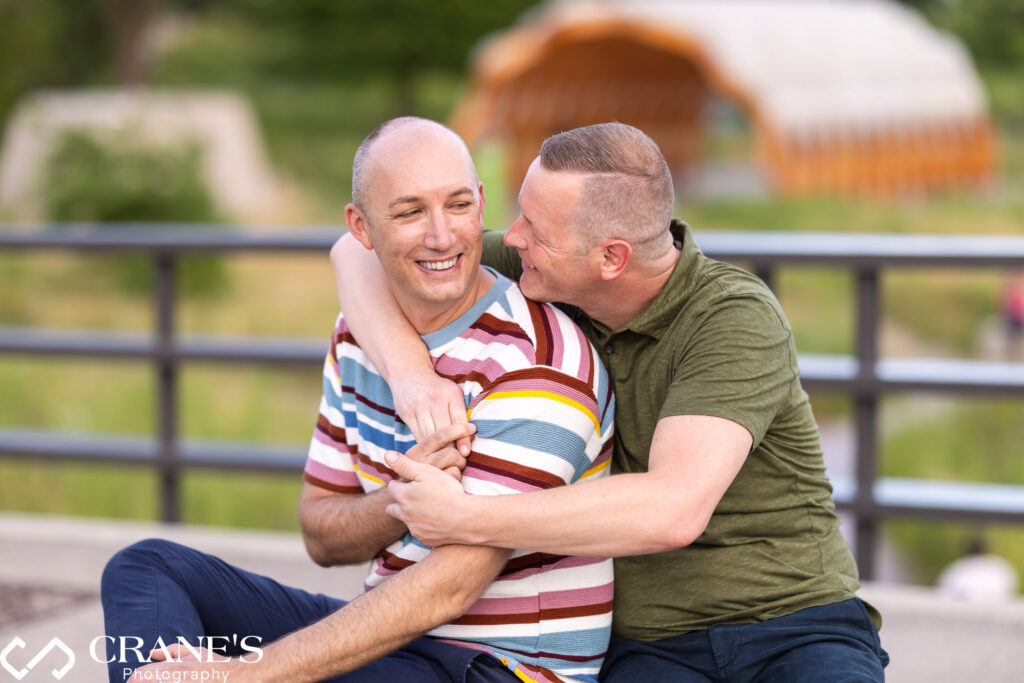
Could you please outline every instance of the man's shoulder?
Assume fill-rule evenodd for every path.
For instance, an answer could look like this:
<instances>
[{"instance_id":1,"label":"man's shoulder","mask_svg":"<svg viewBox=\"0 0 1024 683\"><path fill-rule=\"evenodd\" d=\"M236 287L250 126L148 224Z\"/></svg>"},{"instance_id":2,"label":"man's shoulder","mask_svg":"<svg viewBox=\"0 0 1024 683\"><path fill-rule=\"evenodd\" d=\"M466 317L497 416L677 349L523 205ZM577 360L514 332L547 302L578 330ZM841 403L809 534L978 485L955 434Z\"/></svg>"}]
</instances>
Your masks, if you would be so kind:
<instances>
[{"instance_id":1,"label":"man's shoulder","mask_svg":"<svg viewBox=\"0 0 1024 683\"><path fill-rule=\"evenodd\" d=\"M586 366L596 361L600 365L592 346L578 326L568 314L552 304L531 300L524 295L515 282L506 290L502 308L508 317L507 321L517 326L526 336L534 351L533 359L524 359L524 368L530 366L545 366L574 375L579 374L582 365Z\"/></svg>"}]
</instances>

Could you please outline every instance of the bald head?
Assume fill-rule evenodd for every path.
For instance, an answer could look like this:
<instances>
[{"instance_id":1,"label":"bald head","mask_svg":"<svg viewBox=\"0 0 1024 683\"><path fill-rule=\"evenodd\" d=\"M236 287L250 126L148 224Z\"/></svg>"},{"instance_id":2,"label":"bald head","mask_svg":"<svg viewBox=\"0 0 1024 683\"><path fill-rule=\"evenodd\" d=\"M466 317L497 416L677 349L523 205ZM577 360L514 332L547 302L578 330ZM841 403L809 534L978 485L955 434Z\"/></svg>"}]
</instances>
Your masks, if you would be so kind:
<instances>
[{"instance_id":1,"label":"bald head","mask_svg":"<svg viewBox=\"0 0 1024 683\"><path fill-rule=\"evenodd\" d=\"M473 179L477 178L476 170L467 146L460 136L447 126L425 118L407 116L391 119L381 124L366 137L356 151L353 162L352 185L352 203L365 212L375 173L380 166L383 157L412 142L433 138L439 140L449 140L463 151Z\"/></svg>"}]
</instances>

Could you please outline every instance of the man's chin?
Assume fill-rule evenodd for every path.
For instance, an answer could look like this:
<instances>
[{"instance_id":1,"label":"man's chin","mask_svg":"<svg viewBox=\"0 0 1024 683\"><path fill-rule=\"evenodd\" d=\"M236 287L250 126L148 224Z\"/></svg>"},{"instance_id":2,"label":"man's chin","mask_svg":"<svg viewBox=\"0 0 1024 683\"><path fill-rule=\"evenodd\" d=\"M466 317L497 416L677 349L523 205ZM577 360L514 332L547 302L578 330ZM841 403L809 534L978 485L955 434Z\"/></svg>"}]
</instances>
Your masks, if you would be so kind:
<instances>
[{"instance_id":1,"label":"man's chin","mask_svg":"<svg viewBox=\"0 0 1024 683\"><path fill-rule=\"evenodd\" d=\"M519 285L524 296L534 301L543 302L547 302L556 301L551 296L540 287L532 285L527 279L525 274L520 278Z\"/></svg>"}]
</instances>

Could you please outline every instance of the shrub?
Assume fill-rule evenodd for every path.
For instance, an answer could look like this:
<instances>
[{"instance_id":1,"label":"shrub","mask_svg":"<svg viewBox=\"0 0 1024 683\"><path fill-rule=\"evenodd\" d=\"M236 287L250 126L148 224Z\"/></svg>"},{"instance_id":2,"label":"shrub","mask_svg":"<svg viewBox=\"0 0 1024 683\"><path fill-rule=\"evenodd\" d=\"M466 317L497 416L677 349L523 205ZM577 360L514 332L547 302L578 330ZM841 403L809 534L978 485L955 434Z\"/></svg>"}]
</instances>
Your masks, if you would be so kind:
<instances>
[{"instance_id":1,"label":"shrub","mask_svg":"<svg viewBox=\"0 0 1024 683\"><path fill-rule=\"evenodd\" d=\"M218 219L211 195L202 181L200 148L194 144L154 147L148 146L132 133L104 137L73 129L59 139L47 162L42 195L47 216L50 220L64 222L93 222L106 226L133 221L148 222L175 222L199 228ZM183 291L193 294L208 294L223 288L225 278L220 260L206 257L183 260L180 269ZM148 290L151 279L151 267L145 259L137 257L121 257L112 262L111 273L119 285L137 292Z\"/></svg>"}]
</instances>

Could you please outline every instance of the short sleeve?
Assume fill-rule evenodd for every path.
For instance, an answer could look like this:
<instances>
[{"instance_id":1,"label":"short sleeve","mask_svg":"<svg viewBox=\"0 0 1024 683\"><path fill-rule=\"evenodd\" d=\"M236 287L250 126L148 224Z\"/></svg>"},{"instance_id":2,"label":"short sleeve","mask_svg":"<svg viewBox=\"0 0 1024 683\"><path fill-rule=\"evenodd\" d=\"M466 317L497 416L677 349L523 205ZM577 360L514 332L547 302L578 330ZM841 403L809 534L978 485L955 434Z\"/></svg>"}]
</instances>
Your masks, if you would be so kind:
<instances>
[{"instance_id":1,"label":"short sleeve","mask_svg":"<svg viewBox=\"0 0 1024 683\"><path fill-rule=\"evenodd\" d=\"M363 493L353 458L346 439L346 415L343 409L345 394L341 379L338 350L341 345L352 341L343 319L339 316L332 338L332 343L324 361L322 382L323 388L316 424L309 448L304 469L304 479L311 484L340 493Z\"/></svg>"},{"instance_id":2,"label":"short sleeve","mask_svg":"<svg viewBox=\"0 0 1024 683\"><path fill-rule=\"evenodd\" d=\"M521 260L516 249L507 246L503 244L504 231L496 230L484 230L483 239L482 263L494 269L511 280L518 281L522 275L522 265Z\"/></svg>"},{"instance_id":3,"label":"short sleeve","mask_svg":"<svg viewBox=\"0 0 1024 683\"><path fill-rule=\"evenodd\" d=\"M591 391L581 391L582 383L553 369L544 367L508 373L473 400L470 406L470 418L477 430L462 480L466 492L471 494L496 495L545 489L572 483L591 476L600 476L607 472L612 450L612 420L604 421L598 404Z\"/></svg>"},{"instance_id":4,"label":"short sleeve","mask_svg":"<svg viewBox=\"0 0 1024 683\"><path fill-rule=\"evenodd\" d=\"M717 300L699 314L694 330L682 344L680 350L673 359L672 378L659 418L680 415L707 415L728 419L745 427L752 434L754 447L760 443L776 415L789 398L796 385L797 367L791 329L777 306L765 298L755 295L741 295Z\"/></svg>"}]
</instances>

